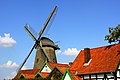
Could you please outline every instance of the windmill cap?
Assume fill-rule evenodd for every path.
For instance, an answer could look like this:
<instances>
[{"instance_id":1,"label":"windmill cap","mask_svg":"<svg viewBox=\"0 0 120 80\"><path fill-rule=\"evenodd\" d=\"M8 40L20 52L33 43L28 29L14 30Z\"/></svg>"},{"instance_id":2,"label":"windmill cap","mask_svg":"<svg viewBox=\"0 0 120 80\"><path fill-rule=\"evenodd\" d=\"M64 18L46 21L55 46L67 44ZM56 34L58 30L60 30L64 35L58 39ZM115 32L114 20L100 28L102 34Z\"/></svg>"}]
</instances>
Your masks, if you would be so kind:
<instances>
[{"instance_id":1,"label":"windmill cap","mask_svg":"<svg viewBox=\"0 0 120 80\"><path fill-rule=\"evenodd\" d=\"M46 37L42 37L40 40L42 43L43 47L53 47L55 50L60 49L57 44L56 46L55 43L53 41Z\"/></svg>"}]
</instances>

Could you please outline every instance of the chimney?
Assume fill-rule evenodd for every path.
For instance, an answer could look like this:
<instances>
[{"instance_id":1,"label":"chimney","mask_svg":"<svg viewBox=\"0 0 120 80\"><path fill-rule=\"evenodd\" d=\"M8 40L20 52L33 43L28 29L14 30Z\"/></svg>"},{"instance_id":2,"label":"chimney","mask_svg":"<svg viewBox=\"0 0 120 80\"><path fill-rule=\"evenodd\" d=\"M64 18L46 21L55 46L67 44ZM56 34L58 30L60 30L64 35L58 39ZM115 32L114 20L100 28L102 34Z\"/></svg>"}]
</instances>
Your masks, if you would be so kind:
<instances>
[{"instance_id":1,"label":"chimney","mask_svg":"<svg viewBox=\"0 0 120 80\"><path fill-rule=\"evenodd\" d=\"M90 48L84 48L84 63L88 63L91 58L90 53Z\"/></svg>"},{"instance_id":2,"label":"chimney","mask_svg":"<svg viewBox=\"0 0 120 80\"><path fill-rule=\"evenodd\" d=\"M74 62L69 62L69 66L71 67L73 63Z\"/></svg>"}]
</instances>

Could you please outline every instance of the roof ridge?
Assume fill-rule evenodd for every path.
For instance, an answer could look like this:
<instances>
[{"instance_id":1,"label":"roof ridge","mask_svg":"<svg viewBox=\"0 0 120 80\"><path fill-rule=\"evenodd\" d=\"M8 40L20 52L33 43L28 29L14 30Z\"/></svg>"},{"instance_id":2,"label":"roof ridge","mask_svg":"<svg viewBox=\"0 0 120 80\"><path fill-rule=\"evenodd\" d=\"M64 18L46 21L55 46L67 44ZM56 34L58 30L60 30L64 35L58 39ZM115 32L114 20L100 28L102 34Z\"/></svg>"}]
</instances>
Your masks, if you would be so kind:
<instances>
[{"instance_id":1,"label":"roof ridge","mask_svg":"<svg viewBox=\"0 0 120 80\"><path fill-rule=\"evenodd\" d=\"M90 50L102 48L106 47L113 46L120 44L120 43L116 44L112 44L105 46L100 46L95 48L91 48Z\"/></svg>"},{"instance_id":2,"label":"roof ridge","mask_svg":"<svg viewBox=\"0 0 120 80\"><path fill-rule=\"evenodd\" d=\"M54 62L47 62L47 63L53 63L53 64L65 64L65 63L54 63ZM66 64L67 64L67 63Z\"/></svg>"}]
</instances>

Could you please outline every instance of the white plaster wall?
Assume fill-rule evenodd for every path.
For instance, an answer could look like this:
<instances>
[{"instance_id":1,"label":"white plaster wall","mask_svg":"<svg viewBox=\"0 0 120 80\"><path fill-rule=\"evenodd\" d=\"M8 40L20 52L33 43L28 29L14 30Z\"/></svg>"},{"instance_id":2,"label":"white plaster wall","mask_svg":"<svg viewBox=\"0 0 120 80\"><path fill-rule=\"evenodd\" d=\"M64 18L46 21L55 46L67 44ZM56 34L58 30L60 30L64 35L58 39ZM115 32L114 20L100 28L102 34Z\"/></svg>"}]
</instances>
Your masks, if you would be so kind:
<instances>
[{"instance_id":1,"label":"white plaster wall","mask_svg":"<svg viewBox=\"0 0 120 80\"><path fill-rule=\"evenodd\" d=\"M70 75L69 77L68 73L66 73L64 80L71 80Z\"/></svg>"},{"instance_id":2,"label":"white plaster wall","mask_svg":"<svg viewBox=\"0 0 120 80\"><path fill-rule=\"evenodd\" d=\"M85 75L84 78L85 79L89 79L89 75Z\"/></svg>"},{"instance_id":3,"label":"white plaster wall","mask_svg":"<svg viewBox=\"0 0 120 80\"><path fill-rule=\"evenodd\" d=\"M98 73L97 78L104 78L104 74L99 74ZM89 79L89 75L85 75L84 78L85 79ZM91 75L91 78L96 78L96 75ZM103 79L98 79L101 80Z\"/></svg>"},{"instance_id":4,"label":"white plaster wall","mask_svg":"<svg viewBox=\"0 0 120 80\"><path fill-rule=\"evenodd\" d=\"M96 75L91 75L91 78L96 78Z\"/></svg>"},{"instance_id":5,"label":"white plaster wall","mask_svg":"<svg viewBox=\"0 0 120 80\"><path fill-rule=\"evenodd\" d=\"M112 73L111 74L107 74L108 79L109 78L114 77Z\"/></svg>"},{"instance_id":6,"label":"white plaster wall","mask_svg":"<svg viewBox=\"0 0 120 80\"><path fill-rule=\"evenodd\" d=\"M120 77L120 71L117 71L117 77Z\"/></svg>"},{"instance_id":7,"label":"white plaster wall","mask_svg":"<svg viewBox=\"0 0 120 80\"><path fill-rule=\"evenodd\" d=\"M41 71L42 72L46 72L50 73L52 71L49 67L48 65L45 65Z\"/></svg>"},{"instance_id":8,"label":"white plaster wall","mask_svg":"<svg viewBox=\"0 0 120 80\"><path fill-rule=\"evenodd\" d=\"M104 78L104 74L100 74L96 76L98 77L96 78Z\"/></svg>"},{"instance_id":9,"label":"white plaster wall","mask_svg":"<svg viewBox=\"0 0 120 80\"><path fill-rule=\"evenodd\" d=\"M118 68L119 70L120 68L120 64Z\"/></svg>"}]
</instances>

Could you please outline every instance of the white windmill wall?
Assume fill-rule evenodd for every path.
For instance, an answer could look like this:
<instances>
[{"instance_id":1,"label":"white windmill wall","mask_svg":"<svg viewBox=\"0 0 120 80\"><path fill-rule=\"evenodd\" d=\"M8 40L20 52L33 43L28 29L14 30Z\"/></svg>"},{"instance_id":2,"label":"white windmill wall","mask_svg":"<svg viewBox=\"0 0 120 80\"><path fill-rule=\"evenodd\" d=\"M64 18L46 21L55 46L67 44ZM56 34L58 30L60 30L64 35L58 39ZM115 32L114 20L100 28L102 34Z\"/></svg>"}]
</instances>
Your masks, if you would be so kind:
<instances>
[{"instance_id":1,"label":"white windmill wall","mask_svg":"<svg viewBox=\"0 0 120 80\"><path fill-rule=\"evenodd\" d=\"M46 72L50 73L52 71L48 65L45 65L41 71L42 72Z\"/></svg>"}]
</instances>

